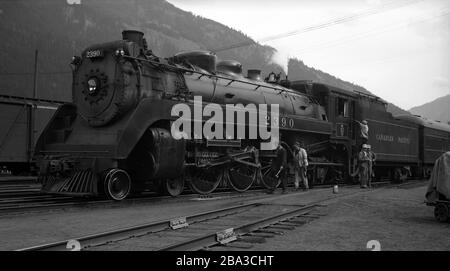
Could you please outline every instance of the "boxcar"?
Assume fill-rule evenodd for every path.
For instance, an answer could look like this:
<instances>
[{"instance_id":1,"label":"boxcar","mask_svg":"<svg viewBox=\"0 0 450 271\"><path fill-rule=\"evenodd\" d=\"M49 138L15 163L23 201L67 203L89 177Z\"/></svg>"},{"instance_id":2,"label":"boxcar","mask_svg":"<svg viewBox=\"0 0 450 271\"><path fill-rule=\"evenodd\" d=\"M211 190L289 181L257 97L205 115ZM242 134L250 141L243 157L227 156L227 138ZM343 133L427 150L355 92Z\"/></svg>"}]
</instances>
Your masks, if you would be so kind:
<instances>
[{"instance_id":1,"label":"boxcar","mask_svg":"<svg viewBox=\"0 0 450 271\"><path fill-rule=\"evenodd\" d=\"M33 153L35 142L61 102L47 100L33 99L15 96L0 95L0 166L3 170L4 166L14 174L24 172L28 172L33 162Z\"/></svg>"}]
</instances>

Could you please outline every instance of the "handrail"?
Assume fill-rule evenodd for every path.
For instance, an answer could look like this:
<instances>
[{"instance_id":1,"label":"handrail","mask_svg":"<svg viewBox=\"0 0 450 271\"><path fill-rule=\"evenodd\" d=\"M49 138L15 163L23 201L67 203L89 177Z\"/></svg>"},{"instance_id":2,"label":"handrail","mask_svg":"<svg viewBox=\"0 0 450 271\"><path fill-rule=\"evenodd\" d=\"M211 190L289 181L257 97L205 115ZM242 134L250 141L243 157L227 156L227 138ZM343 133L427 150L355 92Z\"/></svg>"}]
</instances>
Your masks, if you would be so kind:
<instances>
[{"instance_id":1,"label":"handrail","mask_svg":"<svg viewBox=\"0 0 450 271\"><path fill-rule=\"evenodd\" d=\"M147 62L157 66L163 66L170 69L176 69L176 70L189 73L193 73L201 75L200 78L204 76L206 76L210 78L213 77L219 79L230 80L233 82L238 82L258 87L264 87L275 90L285 92L289 92L295 94L306 96L308 95L306 95L297 91L282 87L273 86L269 85L255 83L235 78L233 78L222 76L215 74L205 73L200 71L188 69L156 61L148 59L134 57L125 55L124 58L128 58L134 60Z\"/></svg>"},{"instance_id":2,"label":"handrail","mask_svg":"<svg viewBox=\"0 0 450 271\"><path fill-rule=\"evenodd\" d=\"M20 96L8 95L4 94L0 94L0 99L13 100L15 100L19 102L43 102L57 104L62 104L66 103L65 101L51 100L48 99L34 98Z\"/></svg>"}]
</instances>

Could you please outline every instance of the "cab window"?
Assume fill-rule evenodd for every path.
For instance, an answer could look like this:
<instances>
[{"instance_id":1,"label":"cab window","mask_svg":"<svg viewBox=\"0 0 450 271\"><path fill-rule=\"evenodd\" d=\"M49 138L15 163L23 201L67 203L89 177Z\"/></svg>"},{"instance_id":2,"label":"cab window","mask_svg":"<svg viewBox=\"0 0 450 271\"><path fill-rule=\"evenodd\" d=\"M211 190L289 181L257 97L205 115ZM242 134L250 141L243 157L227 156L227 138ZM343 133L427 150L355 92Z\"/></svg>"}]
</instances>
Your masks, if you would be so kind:
<instances>
[{"instance_id":1,"label":"cab window","mask_svg":"<svg viewBox=\"0 0 450 271\"><path fill-rule=\"evenodd\" d=\"M345 117L349 117L349 101L346 99L338 97L337 100L337 112L336 112L338 116Z\"/></svg>"}]
</instances>

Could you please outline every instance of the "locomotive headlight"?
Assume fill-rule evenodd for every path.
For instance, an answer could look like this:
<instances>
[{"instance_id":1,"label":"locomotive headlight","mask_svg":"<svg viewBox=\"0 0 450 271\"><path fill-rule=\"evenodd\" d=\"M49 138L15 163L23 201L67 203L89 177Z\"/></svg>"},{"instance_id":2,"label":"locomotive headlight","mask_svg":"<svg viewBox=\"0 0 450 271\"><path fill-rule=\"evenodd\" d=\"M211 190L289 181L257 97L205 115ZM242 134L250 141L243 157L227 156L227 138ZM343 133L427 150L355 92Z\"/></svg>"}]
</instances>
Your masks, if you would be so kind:
<instances>
[{"instance_id":1,"label":"locomotive headlight","mask_svg":"<svg viewBox=\"0 0 450 271\"><path fill-rule=\"evenodd\" d=\"M91 78L87 81L88 89L88 93L91 95L97 94L96 93L99 86L98 80L95 78Z\"/></svg>"}]
</instances>

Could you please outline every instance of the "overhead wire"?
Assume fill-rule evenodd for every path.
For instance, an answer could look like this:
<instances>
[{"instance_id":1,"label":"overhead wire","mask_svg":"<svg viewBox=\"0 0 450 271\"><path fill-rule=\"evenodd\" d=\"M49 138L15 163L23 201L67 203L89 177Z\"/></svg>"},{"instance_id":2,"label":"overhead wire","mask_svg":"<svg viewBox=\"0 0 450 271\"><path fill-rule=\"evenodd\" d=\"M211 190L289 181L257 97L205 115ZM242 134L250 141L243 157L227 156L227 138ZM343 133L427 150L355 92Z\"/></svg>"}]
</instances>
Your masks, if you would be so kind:
<instances>
[{"instance_id":1,"label":"overhead wire","mask_svg":"<svg viewBox=\"0 0 450 271\"><path fill-rule=\"evenodd\" d=\"M248 46L259 43L275 40L292 36L312 31L317 30L360 19L369 16L393 10L399 8L418 3L424 0L413 0L411 1L402 1L404 2L392 1L377 7L368 9L361 12L339 17L314 25L309 26L304 28L288 32L270 36L262 38L257 41L252 40L246 41L223 47L210 50L215 53L219 52Z\"/></svg>"},{"instance_id":2,"label":"overhead wire","mask_svg":"<svg viewBox=\"0 0 450 271\"><path fill-rule=\"evenodd\" d=\"M438 19L438 18L450 15L450 10L448 10L432 17L432 18L427 17L417 21L409 22L402 22L401 24L391 25L385 27L373 29L365 32L332 41L317 43L305 48L298 50L292 52L296 54L301 53L307 53L312 51L316 51L320 49L324 49L332 47L350 42L361 39L387 33L393 30L399 29L400 28L407 27L414 24L421 23L426 21Z\"/></svg>"}]
</instances>

